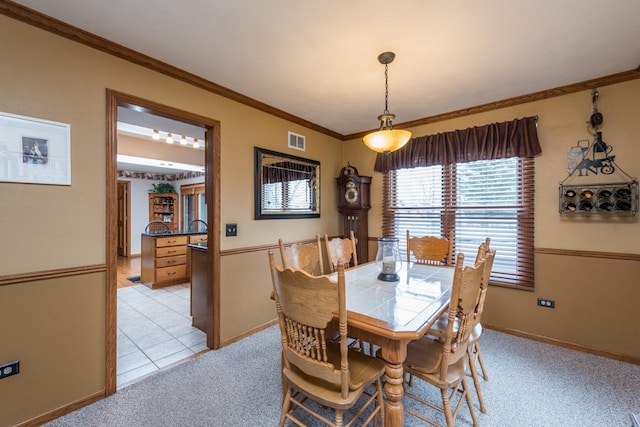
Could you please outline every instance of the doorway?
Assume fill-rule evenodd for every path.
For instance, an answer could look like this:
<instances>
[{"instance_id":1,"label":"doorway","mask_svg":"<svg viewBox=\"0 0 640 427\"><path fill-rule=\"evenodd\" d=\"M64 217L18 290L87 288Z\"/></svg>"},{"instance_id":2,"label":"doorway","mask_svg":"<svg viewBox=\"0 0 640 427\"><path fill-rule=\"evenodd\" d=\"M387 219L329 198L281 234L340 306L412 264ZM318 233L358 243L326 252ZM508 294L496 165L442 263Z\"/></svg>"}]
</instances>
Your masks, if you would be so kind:
<instances>
[{"instance_id":1,"label":"doorway","mask_svg":"<svg viewBox=\"0 0 640 427\"><path fill-rule=\"evenodd\" d=\"M107 94L107 221L106 240L107 244L106 303L106 395L114 394L117 387L116 375L117 347L117 266L118 242L118 199L119 195L117 173L117 136L118 106L198 126L205 128L205 200L207 204L207 221L209 225L207 233L208 246L207 255L207 274L209 279L207 297L207 310L206 331L208 348L217 349L220 345L219 302L220 222L220 123L212 119L108 89Z\"/></svg>"}]
</instances>

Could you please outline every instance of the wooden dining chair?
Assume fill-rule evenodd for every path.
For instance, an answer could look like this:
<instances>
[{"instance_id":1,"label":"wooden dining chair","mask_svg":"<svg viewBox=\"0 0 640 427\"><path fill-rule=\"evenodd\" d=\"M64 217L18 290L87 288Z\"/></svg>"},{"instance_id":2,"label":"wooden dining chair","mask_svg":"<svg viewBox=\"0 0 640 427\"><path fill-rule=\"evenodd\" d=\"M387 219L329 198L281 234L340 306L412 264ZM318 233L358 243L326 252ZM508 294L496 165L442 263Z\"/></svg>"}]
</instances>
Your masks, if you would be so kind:
<instances>
[{"instance_id":1,"label":"wooden dining chair","mask_svg":"<svg viewBox=\"0 0 640 427\"><path fill-rule=\"evenodd\" d=\"M347 342L347 318L344 269L342 264L337 265L337 282L326 276L312 276L302 270L282 269L275 263L273 251L269 251L270 268L281 334L283 362L282 373L286 386L279 426L283 426L287 419L301 426L300 414L309 414L331 426L374 425L382 424L384 407L381 378L385 370L385 361L349 349ZM335 421L327 420L310 401L335 410ZM341 339L337 343L329 339L335 329L329 329L336 313L338 317L338 329ZM356 411L345 424L345 411L352 409Z\"/></svg>"},{"instance_id":2,"label":"wooden dining chair","mask_svg":"<svg viewBox=\"0 0 640 427\"><path fill-rule=\"evenodd\" d=\"M474 313L472 331L469 340L468 350L469 368L470 374L473 380L474 386L478 399L481 413L486 413L486 408L481 390L478 373L478 364L485 380L488 380L480 348L479 340L482 332L482 326L480 322L482 314L496 251L489 249L490 239L488 238L479 246L475 264L476 266L484 264L480 291ZM442 340L444 336L448 323L448 318L445 316L441 316L428 331L427 335Z\"/></svg>"},{"instance_id":3,"label":"wooden dining chair","mask_svg":"<svg viewBox=\"0 0 640 427\"><path fill-rule=\"evenodd\" d=\"M145 234L167 234L171 232L170 228L169 227L166 223L159 221L152 221L147 224L145 228Z\"/></svg>"},{"instance_id":4,"label":"wooden dining chair","mask_svg":"<svg viewBox=\"0 0 640 427\"><path fill-rule=\"evenodd\" d=\"M188 227L188 231L191 232L197 232L206 233L208 228L207 223L203 220L198 220L193 220L189 223Z\"/></svg>"},{"instance_id":5,"label":"wooden dining chair","mask_svg":"<svg viewBox=\"0 0 640 427\"><path fill-rule=\"evenodd\" d=\"M452 232L448 238L432 236L411 237L409 229L406 231L407 245L407 263L410 263L412 254L416 263L421 264L448 266L452 266L453 246L454 241Z\"/></svg>"},{"instance_id":6,"label":"wooden dining chair","mask_svg":"<svg viewBox=\"0 0 640 427\"><path fill-rule=\"evenodd\" d=\"M476 308L473 321L474 325L469 342L468 353L470 369L479 403L480 409L482 413L486 413L486 408L481 390L478 373L478 365L482 373L483 378L486 382L489 379L483 359L479 341L483 330L481 323L481 319L483 311L491 273L496 253L496 250L489 250L490 239L488 237L485 242L480 246L476 260L476 265L480 262L484 260L485 263L479 300Z\"/></svg>"},{"instance_id":7,"label":"wooden dining chair","mask_svg":"<svg viewBox=\"0 0 640 427\"><path fill-rule=\"evenodd\" d=\"M346 270L351 266L357 266L358 264L356 245L356 241L353 230L350 234L349 238L336 238L330 239L326 233L324 237L327 256L331 272L335 272L337 269L337 265L342 264Z\"/></svg>"},{"instance_id":8,"label":"wooden dining chair","mask_svg":"<svg viewBox=\"0 0 640 427\"><path fill-rule=\"evenodd\" d=\"M467 350L473 325L473 319L480 292L484 266L484 260L473 267L463 267L464 256L461 252L457 257L449 307L447 314L447 326L442 340L427 336L409 343L404 368L411 376L422 380L440 389L441 395L441 404L426 399L406 389L404 395L445 415L446 425L452 427L462 406L466 402L475 427L478 423L466 379L466 373L469 362ZM417 411L405 406L405 411L432 425L440 425L435 419L427 417L426 413Z\"/></svg>"},{"instance_id":9,"label":"wooden dining chair","mask_svg":"<svg viewBox=\"0 0 640 427\"><path fill-rule=\"evenodd\" d=\"M313 275L324 275L323 259L320 236L316 235L316 243L296 243L286 246L283 241L279 238L279 246L282 263L283 268L288 268L301 269Z\"/></svg>"}]
</instances>

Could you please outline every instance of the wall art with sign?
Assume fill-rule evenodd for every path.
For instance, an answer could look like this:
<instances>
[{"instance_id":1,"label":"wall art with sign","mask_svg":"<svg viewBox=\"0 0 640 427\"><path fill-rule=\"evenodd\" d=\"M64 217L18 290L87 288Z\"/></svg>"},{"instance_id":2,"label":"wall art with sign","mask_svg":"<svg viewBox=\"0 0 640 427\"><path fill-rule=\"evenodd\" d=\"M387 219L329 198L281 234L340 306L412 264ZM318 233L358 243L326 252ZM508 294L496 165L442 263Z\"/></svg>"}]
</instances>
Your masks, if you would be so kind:
<instances>
[{"instance_id":1,"label":"wall art with sign","mask_svg":"<svg viewBox=\"0 0 640 427\"><path fill-rule=\"evenodd\" d=\"M0 181L5 182L59 185L71 185L70 125L46 120L0 112Z\"/></svg>"}]
</instances>

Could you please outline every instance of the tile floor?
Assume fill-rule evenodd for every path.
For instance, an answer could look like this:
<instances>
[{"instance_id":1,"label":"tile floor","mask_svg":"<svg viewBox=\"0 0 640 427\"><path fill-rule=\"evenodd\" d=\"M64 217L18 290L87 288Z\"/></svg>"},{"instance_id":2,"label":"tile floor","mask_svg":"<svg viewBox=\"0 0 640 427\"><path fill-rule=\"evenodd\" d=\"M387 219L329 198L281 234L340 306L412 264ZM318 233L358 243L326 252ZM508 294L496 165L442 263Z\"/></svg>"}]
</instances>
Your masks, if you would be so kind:
<instances>
[{"instance_id":1,"label":"tile floor","mask_svg":"<svg viewBox=\"0 0 640 427\"><path fill-rule=\"evenodd\" d=\"M188 283L153 290L143 285L136 285L118 289L117 378L117 389L141 377L156 371L206 349L206 334L198 329L191 326L190 305L190 288Z\"/></svg>"}]
</instances>

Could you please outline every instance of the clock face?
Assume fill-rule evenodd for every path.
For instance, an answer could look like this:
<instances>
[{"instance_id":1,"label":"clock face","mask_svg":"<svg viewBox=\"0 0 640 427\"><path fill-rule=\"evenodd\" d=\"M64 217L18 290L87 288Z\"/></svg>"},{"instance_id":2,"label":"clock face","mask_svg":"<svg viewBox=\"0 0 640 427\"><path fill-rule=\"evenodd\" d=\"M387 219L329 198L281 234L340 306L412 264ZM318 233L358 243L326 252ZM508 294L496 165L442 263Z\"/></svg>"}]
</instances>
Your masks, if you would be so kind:
<instances>
[{"instance_id":1,"label":"clock face","mask_svg":"<svg viewBox=\"0 0 640 427\"><path fill-rule=\"evenodd\" d=\"M358 200L358 191L357 187L355 183L351 181L350 181L346 183L345 192L344 196L347 203L355 204Z\"/></svg>"}]
</instances>

